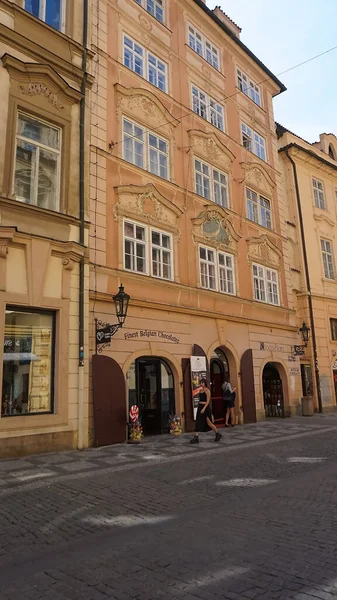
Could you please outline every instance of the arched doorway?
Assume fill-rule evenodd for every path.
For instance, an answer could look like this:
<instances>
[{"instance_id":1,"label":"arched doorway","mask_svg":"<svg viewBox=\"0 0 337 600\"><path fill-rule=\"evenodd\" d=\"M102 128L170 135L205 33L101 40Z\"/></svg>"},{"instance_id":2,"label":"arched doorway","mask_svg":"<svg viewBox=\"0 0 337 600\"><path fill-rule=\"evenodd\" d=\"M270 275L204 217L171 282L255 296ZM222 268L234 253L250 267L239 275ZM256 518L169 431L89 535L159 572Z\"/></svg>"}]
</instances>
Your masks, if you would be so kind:
<instances>
[{"instance_id":1,"label":"arched doorway","mask_svg":"<svg viewBox=\"0 0 337 600\"><path fill-rule=\"evenodd\" d=\"M263 391L265 414L266 417L285 417L283 387L281 376L275 363L267 363L263 370Z\"/></svg>"},{"instance_id":2,"label":"arched doorway","mask_svg":"<svg viewBox=\"0 0 337 600\"><path fill-rule=\"evenodd\" d=\"M222 385L226 377L230 377L229 363L225 352L221 349L217 347L211 357L210 364L211 399L212 397L212 408L215 424L220 426L224 424L225 420L225 411L222 393Z\"/></svg>"},{"instance_id":3,"label":"arched doorway","mask_svg":"<svg viewBox=\"0 0 337 600\"><path fill-rule=\"evenodd\" d=\"M175 415L175 404L174 381L173 373L167 361L159 357L149 357L145 356L136 359L131 365L126 376L128 391L128 411L133 404L138 406L144 434L156 434L169 432L169 421L170 415Z\"/></svg>"}]
</instances>

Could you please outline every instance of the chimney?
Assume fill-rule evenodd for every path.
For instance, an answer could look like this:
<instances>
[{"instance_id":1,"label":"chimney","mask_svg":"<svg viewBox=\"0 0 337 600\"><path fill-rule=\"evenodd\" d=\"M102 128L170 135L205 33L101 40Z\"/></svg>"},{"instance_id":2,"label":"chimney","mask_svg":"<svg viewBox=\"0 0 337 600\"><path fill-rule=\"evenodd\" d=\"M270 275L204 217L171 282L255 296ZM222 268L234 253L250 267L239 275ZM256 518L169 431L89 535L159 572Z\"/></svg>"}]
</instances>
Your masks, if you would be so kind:
<instances>
[{"instance_id":1,"label":"chimney","mask_svg":"<svg viewBox=\"0 0 337 600\"><path fill-rule=\"evenodd\" d=\"M219 19L221 21L233 32L236 37L240 38L241 29L235 22L231 20L229 16L224 13L220 7L221 6L216 6L213 10L213 12Z\"/></svg>"}]
</instances>

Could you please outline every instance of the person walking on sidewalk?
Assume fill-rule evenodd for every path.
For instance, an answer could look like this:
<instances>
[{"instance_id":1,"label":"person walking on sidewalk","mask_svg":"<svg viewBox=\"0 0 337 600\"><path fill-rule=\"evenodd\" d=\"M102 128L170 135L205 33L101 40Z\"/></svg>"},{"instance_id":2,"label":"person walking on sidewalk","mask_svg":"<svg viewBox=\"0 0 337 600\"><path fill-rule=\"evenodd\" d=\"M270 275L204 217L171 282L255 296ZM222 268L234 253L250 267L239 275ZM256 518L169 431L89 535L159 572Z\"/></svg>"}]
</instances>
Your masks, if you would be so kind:
<instances>
[{"instance_id":1,"label":"person walking on sidewalk","mask_svg":"<svg viewBox=\"0 0 337 600\"><path fill-rule=\"evenodd\" d=\"M197 411L194 436L190 441L191 444L195 444L199 443L198 432L209 431L211 428L215 433L215 437L214 442L219 442L222 436L212 421L212 416L210 403L211 399L210 391L207 386L207 383L205 379L201 379L200 383L201 389L199 396L199 401Z\"/></svg>"},{"instance_id":2,"label":"person walking on sidewalk","mask_svg":"<svg viewBox=\"0 0 337 600\"><path fill-rule=\"evenodd\" d=\"M222 386L223 395L223 399L226 412L225 421L225 427L229 427L229 416L231 421L231 426L234 427L235 425L235 406L236 388L232 388L228 378L226 378Z\"/></svg>"}]
</instances>

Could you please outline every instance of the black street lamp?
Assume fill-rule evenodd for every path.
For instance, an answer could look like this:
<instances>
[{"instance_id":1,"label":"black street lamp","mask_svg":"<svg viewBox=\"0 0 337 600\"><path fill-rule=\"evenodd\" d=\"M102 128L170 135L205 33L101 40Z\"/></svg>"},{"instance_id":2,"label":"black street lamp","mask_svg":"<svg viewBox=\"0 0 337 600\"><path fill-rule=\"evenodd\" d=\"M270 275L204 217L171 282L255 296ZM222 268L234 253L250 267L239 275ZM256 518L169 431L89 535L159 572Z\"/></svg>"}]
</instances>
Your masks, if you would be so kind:
<instances>
[{"instance_id":1,"label":"black street lamp","mask_svg":"<svg viewBox=\"0 0 337 600\"><path fill-rule=\"evenodd\" d=\"M305 346L309 345L308 344L309 339L310 335L310 329L304 321L303 320L302 326L299 330L299 332L300 332Z\"/></svg>"},{"instance_id":2,"label":"black street lamp","mask_svg":"<svg viewBox=\"0 0 337 600\"><path fill-rule=\"evenodd\" d=\"M109 323L102 322L101 320L95 319L95 330L96 352L101 353L105 347L109 346L111 339L120 328L124 325L127 315L130 297L125 291L123 285L120 285L118 293L112 296L113 301L115 305L115 311L118 323L112 325Z\"/></svg>"},{"instance_id":3,"label":"black street lamp","mask_svg":"<svg viewBox=\"0 0 337 600\"><path fill-rule=\"evenodd\" d=\"M127 314L130 297L124 290L124 286L120 285L118 293L115 295L113 295L113 300L115 304L115 308L116 314L120 327L122 327L125 321Z\"/></svg>"}]
</instances>

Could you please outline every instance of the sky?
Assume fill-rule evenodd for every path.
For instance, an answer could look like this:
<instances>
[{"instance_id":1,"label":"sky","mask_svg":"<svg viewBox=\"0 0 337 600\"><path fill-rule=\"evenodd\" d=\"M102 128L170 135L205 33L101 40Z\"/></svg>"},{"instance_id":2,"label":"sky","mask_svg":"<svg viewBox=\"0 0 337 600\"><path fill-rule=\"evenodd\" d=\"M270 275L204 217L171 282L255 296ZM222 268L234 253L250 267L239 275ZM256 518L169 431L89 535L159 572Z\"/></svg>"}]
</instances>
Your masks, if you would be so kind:
<instances>
[{"instance_id":1,"label":"sky","mask_svg":"<svg viewBox=\"0 0 337 600\"><path fill-rule=\"evenodd\" d=\"M207 5L211 9L218 5L233 20L242 28L241 39L249 48L286 86L287 90L274 99L275 120L310 142L318 141L320 132L337 134L337 48L329 53L281 76L282 72L337 45L337 0L207 0Z\"/></svg>"}]
</instances>

